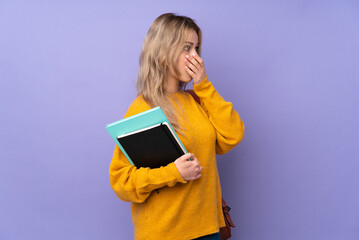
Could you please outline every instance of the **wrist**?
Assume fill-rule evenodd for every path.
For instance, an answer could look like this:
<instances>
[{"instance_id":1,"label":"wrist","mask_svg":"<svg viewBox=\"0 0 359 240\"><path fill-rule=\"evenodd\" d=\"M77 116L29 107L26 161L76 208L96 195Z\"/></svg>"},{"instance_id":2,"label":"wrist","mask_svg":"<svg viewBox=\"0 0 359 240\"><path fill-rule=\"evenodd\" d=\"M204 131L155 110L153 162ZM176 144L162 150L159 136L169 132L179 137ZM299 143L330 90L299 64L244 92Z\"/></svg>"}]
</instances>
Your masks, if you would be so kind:
<instances>
[{"instance_id":1,"label":"wrist","mask_svg":"<svg viewBox=\"0 0 359 240\"><path fill-rule=\"evenodd\" d=\"M207 75L204 76L204 77L199 80L196 81L195 79L193 82L194 85L200 84L203 80L207 78Z\"/></svg>"}]
</instances>

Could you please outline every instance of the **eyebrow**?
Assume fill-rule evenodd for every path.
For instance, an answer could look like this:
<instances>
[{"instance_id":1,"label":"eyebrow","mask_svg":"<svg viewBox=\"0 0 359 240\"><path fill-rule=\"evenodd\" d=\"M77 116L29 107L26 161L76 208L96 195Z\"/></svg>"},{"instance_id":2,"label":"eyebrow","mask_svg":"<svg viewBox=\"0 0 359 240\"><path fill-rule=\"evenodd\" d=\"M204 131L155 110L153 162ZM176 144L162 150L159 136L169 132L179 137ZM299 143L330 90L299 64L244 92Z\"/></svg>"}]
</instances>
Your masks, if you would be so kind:
<instances>
[{"instance_id":1,"label":"eyebrow","mask_svg":"<svg viewBox=\"0 0 359 240\"><path fill-rule=\"evenodd\" d=\"M193 44L195 43L186 41L185 43L187 43L191 45L195 45ZM199 43L196 45L199 46Z\"/></svg>"}]
</instances>

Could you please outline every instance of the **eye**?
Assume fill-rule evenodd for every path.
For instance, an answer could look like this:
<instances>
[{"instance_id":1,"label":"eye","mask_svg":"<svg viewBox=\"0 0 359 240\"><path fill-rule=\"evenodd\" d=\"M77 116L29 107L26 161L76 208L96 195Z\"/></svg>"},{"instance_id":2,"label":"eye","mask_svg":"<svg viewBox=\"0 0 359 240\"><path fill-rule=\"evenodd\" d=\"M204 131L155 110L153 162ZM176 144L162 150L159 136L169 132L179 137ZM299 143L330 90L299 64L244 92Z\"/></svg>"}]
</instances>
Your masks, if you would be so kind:
<instances>
[{"instance_id":1,"label":"eye","mask_svg":"<svg viewBox=\"0 0 359 240\"><path fill-rule=\"evenodd\" d=\"M189 51L190 47L191 46L187 45L183 48L187 51Z\"/></svg>"},{"instance_id":2,"label":"eye","mask_svg":"<svg viewBox=\"0 0 359 240\"><path fill-rule=\"evenodd\" d=\"M197 53L199 49L199 46L198 45L195 49Z\"/></svg>"}]
</instances>

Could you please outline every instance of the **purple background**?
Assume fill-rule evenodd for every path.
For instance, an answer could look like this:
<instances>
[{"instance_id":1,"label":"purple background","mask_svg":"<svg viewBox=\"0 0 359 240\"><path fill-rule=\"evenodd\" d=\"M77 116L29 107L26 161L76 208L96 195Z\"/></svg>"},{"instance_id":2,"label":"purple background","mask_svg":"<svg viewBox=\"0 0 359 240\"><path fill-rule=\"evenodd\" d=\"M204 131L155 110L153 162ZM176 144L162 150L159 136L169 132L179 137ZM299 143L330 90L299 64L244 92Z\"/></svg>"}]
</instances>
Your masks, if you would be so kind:
<instances>
[{"instance_id":1,"label":"purple background","mask_svg":"<svg viewBox=\"0 0 359 240\"><path fill-rule=\"evenodd\" d=\"M358 151L359 9L358 1L296 1L258 0L236 1L72 1L36 1L2 0L0 6L0 239L133 239L133 231L129 204L118 199L110 187L108 171L114 147L113 141L105 129L105 124L121 119L134 97L139 55L144 37L153 20L162 13L173 12L193 17L203 30L203 56L208 76L222 96L233 103L245 123L246 131L244 140L229 154L218 158L224 197L233 208L232 215L237 227L233 231L233 239L254 240L318 240L353 240L359 238L359 172Z\"/></svg>"}]
</instances>

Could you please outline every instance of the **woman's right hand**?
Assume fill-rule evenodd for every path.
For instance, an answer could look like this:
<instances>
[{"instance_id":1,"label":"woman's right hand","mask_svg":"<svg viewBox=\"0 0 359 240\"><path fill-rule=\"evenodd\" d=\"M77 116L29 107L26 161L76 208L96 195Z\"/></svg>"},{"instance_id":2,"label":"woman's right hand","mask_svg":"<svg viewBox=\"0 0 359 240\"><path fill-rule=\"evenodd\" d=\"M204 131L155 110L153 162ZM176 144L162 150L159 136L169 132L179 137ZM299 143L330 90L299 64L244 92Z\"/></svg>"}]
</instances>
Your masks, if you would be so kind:
<instances>
[{"instance_id":1,"label":"woman's right hand","mask_svg":"<svg viewBox=\"0 0 359 240\"><path fill-rule=\"evenodd\" d=\"M191 180L195 180L201 177L201 172L203 168L202 167L196 157L194 157L192 153L188 153L183 155L179 158L174 161L175 164L177 168L183 179L187 181ZM191 161L187 161L192 158L193 160Z\"/></svg>"}]
</instances>

